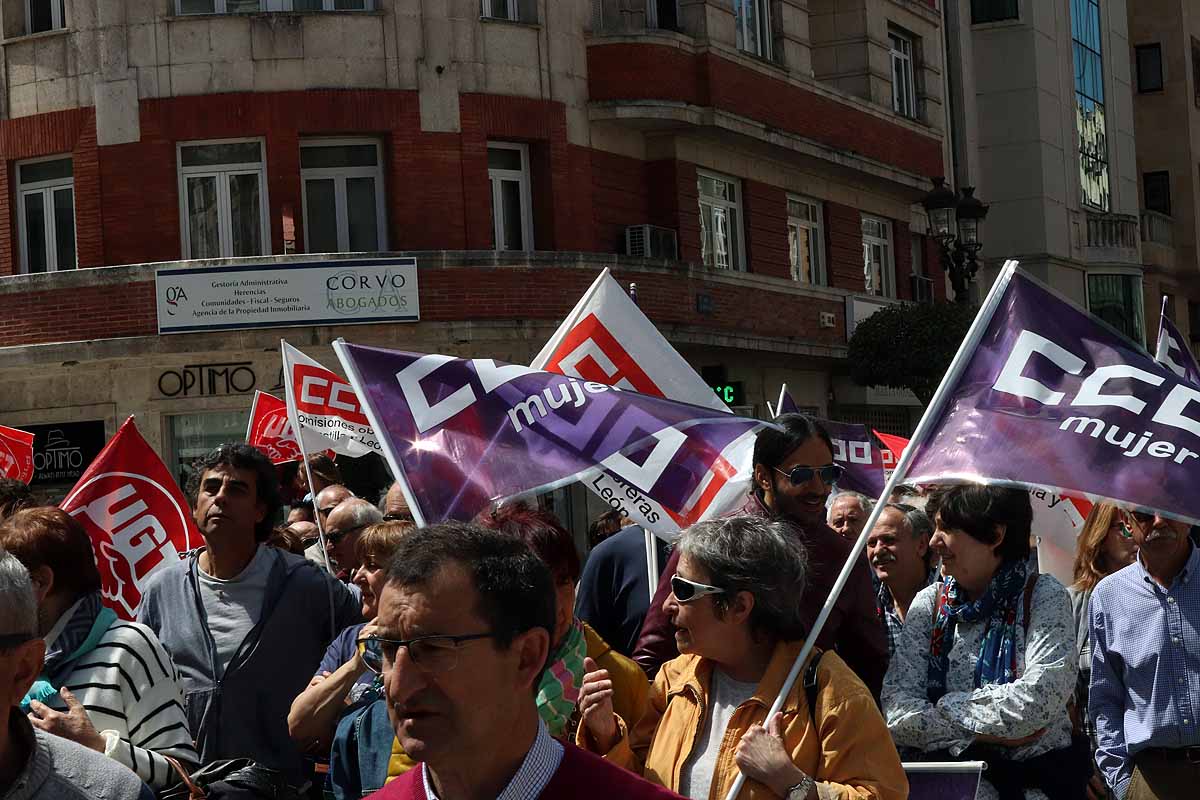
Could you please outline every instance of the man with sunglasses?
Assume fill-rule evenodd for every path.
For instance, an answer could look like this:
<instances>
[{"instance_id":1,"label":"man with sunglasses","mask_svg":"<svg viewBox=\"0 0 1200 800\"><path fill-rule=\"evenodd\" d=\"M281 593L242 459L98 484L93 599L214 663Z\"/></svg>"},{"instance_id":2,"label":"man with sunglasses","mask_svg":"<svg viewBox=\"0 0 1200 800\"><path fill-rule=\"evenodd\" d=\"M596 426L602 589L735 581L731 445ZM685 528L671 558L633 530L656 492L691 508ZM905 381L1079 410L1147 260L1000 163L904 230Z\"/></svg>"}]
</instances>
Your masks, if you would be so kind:
<instances>
[{"instance_id":1,"label":"man with sunglasses","mask_svg":"<svg viewBox=\"0 0 1200 800\"><path fill-rule=\"evenodd\" d=\"M154 794L129 769L103 754L72 741L34 728L18 706L42 670L46 642L37 636L37 604L28 572L14 556L0 548L0 714L0 800L153 800Z\"/></svg>"},{"instance_id":2,"label":"man with sunglasses","mask_svg":"<svg viewBox=\"0 0 1200 800\"><path fill-rule=\"evenodd\" d=\"M584 751L552 739L539 715L534 698L549 654L551 632L555 626L555 587L549 568L518 538L470 524L453 522L434 525L400 541L381 593L376 635L362 641L364 664L382 673L389 714L401 747L419 766L398 777L371 797L392 800L462 800L503 797L507 800L543 798L665 800L678 797Z\"/></svg>"},{"instance_id":3,"label":"man with sunglasses","mask_svg":"<svg viewBox=\"0 0 1200 800\"><path fill-rule=\"evenodd\" d=\"M828 433L815 418L804 414L783 414L774 421L778 428L765 428L758 433L753 454L754 474L752 494L738 514L785 518L797 528L808 551L812 573L811 584L797 600L805 624L811 627L850 553L854 543L838 535L826 524L826 501L843 468L833 462L833 446ZM817 647L836 650L878 699L888 662L888 649L884 628L877 614L870 574L865 560L860 558L817 640ZM673 553L666 566L645 620L634 657L652 678L662 663L678 656L673 629L663 607L671 591L669 577L675 573L679 553Z\"/></svg>"},{"instance_id":4,"label":"man with sunglasses","mask_svg":"<svg viewBox=\"0 0 1200 800\"><path fill-rule=\"evenodd\" d=\"M1139 549L1135 562L1102 579L1093 590L1090 606L1092 654L1088 708L1096 728L1096 764L1118 800L1194 797L1200 777L1200 551L1190 541L1188 524L1159 514L1121 511Z\"/></svg>"},{"instance_id":5,"label":"man with sunglasses","mask_svg":"<svg viewBox=\"0 0 1200 800\"><path fill-rule=\"evenodd\" d=\"M350 498L338 504L329 515L326 522L325 535L327 554L334 567L336 577L343 582L355 597L361 603L361 590L351 582L353 575L359 564L356 544L362 531L369 526L382 521L382 515L376 507L367 501L357 498Z\"/></svg>"}]
</instances>

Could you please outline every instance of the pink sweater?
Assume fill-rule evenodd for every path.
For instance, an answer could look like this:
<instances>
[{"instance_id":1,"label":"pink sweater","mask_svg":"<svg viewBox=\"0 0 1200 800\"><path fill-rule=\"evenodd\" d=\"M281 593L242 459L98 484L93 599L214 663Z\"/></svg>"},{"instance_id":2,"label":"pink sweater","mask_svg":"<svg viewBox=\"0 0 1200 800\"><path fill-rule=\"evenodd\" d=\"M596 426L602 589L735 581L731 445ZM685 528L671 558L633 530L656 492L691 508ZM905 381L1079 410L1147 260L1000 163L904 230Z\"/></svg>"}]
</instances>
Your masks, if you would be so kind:
<instances>
[{"instance_id":1,"label":"pink sweater","mask_svg":"<svg viewBox=\"0 0 1200 800\"><path fill-rule=\"evenodd\" d=\"M539 797L545 800L569 799L577 800L682 800L679 795L646 781L630 772L607 762L570 744L564 744L564 755L559 767ZM421 768L414 768L391 782L383 789L371 795L369 800L430 800L425 793Z\"/></svg>"}]
</instances>

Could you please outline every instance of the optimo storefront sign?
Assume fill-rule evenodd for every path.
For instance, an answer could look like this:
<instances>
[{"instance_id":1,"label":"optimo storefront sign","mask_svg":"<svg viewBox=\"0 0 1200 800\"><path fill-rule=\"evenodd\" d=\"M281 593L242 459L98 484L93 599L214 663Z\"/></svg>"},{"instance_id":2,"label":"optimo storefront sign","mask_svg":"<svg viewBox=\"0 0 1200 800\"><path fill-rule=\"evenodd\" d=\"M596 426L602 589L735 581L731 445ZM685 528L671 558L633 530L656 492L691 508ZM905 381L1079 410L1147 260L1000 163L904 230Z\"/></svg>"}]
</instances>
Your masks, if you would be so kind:
<instances>
[{"instance_id":1,"label":"optimo storefront sign","mask_svg":"<svg viewBox=\"0 0 1200 800\"><path fill-rule=\"evenodd\" d=\"M156 272L156 299L159 334L292 326L419 321L416 260L412 258L384 258L202 268L164 268Z\"/></svg>"}]
</instances>

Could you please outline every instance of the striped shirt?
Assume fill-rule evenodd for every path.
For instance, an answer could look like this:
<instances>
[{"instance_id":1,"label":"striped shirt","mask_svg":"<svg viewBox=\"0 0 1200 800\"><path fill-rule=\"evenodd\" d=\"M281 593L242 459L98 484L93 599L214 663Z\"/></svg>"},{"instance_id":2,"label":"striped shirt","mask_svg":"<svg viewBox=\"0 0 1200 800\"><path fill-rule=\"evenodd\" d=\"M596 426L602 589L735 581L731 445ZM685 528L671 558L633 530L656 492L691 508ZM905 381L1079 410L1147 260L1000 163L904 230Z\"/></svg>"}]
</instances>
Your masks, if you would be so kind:
<instances>
[{"instance_id":1,"label":"striped shirt","mask_svg":"<svg viewBox=\"0 0 1200 800\"><path fill-rule=\"evenodd\" d=\"M1166 589L1152 579L1140 560L1102 579L1093 590L1090 606L1092 653L1089 710L1096 730L1098 766L1117 797L1124 798L1130 783L1137 754L1148 748L1179 748L1200 746L1200 549L1192 547L1186 565Z\"/></svg>"},{"instance_id":2,"label":"striped shirt","mask_svg":"<svg viewBox=\"0 0 1200 800\"><path fill-rule=\"evenodd\" d=\"M105 754L129 768L153 788L162 788L178 782L178 775L163 756L168 756L184 762L185 768L199 762L183 712L181 684L172 661L150 629L138 623L118 621L107 630L96 647L78 660L64 684L85 708L94 727L106 740ZM61 696L53 695L45 703L56 710L66 712Z\"/></svg>"},{"instance_id":3,"label":"striped shirt","mask_svg":"<svg viewBox=\"0 0 1200 800\"><path fill-rule=\"evenodd\" d=\"M563 758L564 748L560 743L551 737L544 722L539 718L537 735L520 768L496 800L533 800L539 797L556 772ZM442 800L433 788L426 763L421 765L425 794L428 800Z\"/></svg>"}]
</instances>

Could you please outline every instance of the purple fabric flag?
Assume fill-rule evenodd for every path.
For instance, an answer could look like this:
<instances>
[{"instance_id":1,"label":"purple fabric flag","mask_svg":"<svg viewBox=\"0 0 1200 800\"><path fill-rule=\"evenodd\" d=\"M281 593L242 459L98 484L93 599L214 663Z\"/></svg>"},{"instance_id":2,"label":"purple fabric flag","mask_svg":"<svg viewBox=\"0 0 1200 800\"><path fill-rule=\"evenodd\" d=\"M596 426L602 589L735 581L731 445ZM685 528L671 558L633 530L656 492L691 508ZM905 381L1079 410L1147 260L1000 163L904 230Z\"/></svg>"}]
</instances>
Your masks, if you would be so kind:
<instances>
[{"instance_id":1,"label":"purple fabric flag","mask_svg":"<svg viewBox=\"0 0 1200 800\"><path fill-rule=\"evenodd\" d=\"M1200 494L1194 490L1200 479L1200 392L1115 331L1023 273L1007 268L1001 275L994 312L961 370L955 369L937 414L932 434L909 446L917 449L907 473L911 482L930 483L980 480L1029 488L1037 486L1160 512L1189 521L1200 521Z\"/></svg>"},{"instance_id":2,"label":"purple fabric flag","mask_svg":"<svg viewBox=\"0 0 1200 800\"><path fill-rule=\"evenodd\" d=\"M779 400L777 414L790 413L800 413L800 410L788 391L787 391L786 384L781 388L781 392Z\"/></svg>"},{"instance_id":3,"label":"purple fabric flag","mask_svg":"<svg viewBox=\"0 0 1200 800\"><path fill-rule=\"evenodd\" d=\"M768 423L734 416L725 411L667 400L527 367L488 360L417 354L355 345L339 340L334 345L395 474L406 481L426 523L452 519L471 519L494 503L521 494L544 491L575 481L580 474L601 466L674 513L687 514L689 503L721 453L735 440L751 436Z\"/></svg>"},{"instance_id":4,"label":"purple fabric flag","mask_svg":"<svg viewBox=\"0 0 1200 800\"><path fill-rule=\"evenodd\" d=\"M879 448L874 445L871 435L866 426L825 420L819 420L830 435L833 444L834 462L844 467L845 471L837 485L837 489L853 491L875 498L881 495L885 484L883 458Z\"/></svg>"},{"instance_id":5,"label":"purple fabric flag","mask_svg":"<svg viewBox=\"0 0 1200 800\"><path fill-rule=\"evenodd\" d=\"M1189 382L1200 386L1200 367L1185 339L1165 313L1160 317L1160 329L1155 358L1158 362Z\"/></svg>"}]
</instances>

